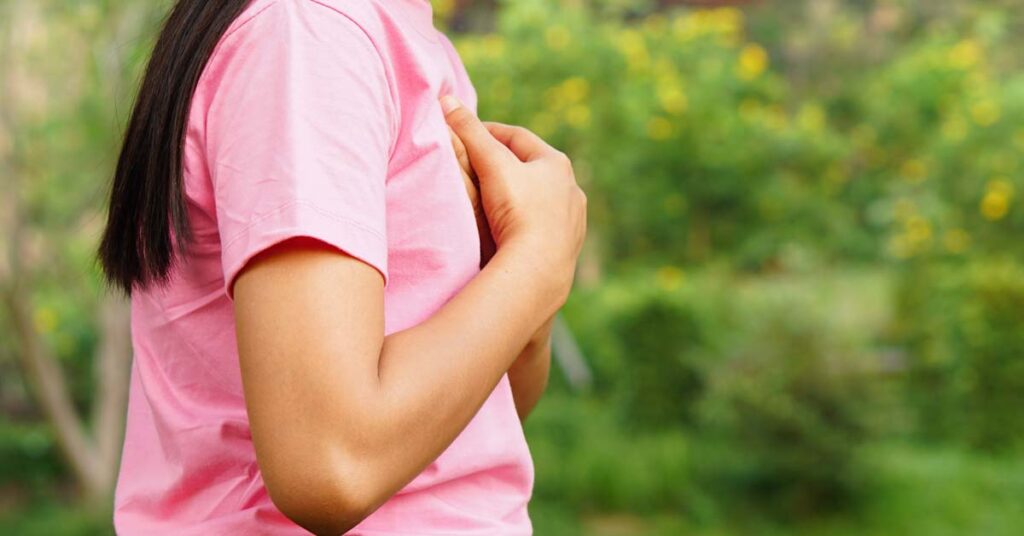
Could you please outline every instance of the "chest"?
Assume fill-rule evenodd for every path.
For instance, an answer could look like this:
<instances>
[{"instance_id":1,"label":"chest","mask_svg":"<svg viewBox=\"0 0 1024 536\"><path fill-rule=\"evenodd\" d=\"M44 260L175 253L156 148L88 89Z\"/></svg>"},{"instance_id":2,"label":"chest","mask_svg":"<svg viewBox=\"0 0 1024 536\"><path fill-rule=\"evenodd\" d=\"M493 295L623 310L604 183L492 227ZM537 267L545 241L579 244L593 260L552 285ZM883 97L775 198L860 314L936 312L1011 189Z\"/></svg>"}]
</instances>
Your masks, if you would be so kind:
<instances>
[{"instance_id":1,"label":"chest","mask_svg":"<svg viewBox=\"0 0 1024 536\"><path fill-rule=\"evenodd\" d=\"M424 319L461 289L479 270L479 236L474 215L451 143L449 131L438 102L441 95L452 92L466 102L475 102L459 67L434 56L396 75L401 114L400 124L389 164L386 186L386 231L388 242L388 266L390 283L386 293L388 324L397 330ZM436 48L434 54L444 54L443 50Z\"/></svg>"}]
</instances>

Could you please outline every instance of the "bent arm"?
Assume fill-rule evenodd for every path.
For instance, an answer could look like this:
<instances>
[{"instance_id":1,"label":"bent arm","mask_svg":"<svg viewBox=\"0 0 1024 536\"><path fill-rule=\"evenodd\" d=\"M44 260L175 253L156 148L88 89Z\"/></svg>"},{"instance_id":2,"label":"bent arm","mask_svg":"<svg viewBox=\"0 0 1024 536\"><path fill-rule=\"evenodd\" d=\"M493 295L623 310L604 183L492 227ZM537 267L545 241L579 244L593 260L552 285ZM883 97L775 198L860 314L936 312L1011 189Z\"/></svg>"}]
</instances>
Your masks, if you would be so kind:
<instances>
[{"instance_id":1,"label":"bent arm","mask_svg":"<svg viewBox=\"0 0 1024 536\"><path fill-rule=\"evenodd\" d=\"M552 318L547 320L534 335L509 369L508 374L510 385L518 415L521 422L525 420L535 407L546 389L549 380L551 361L551 340Z\"/></svg>"},{"instance_id":2,"label":"bent arm","mask_svg":"<svg viewBox=\"0 0 1024 536\"><path fill-rule=\"evenodd\" d=\"M377 270L337 249L311 239L293 239L268 250L250 262L237 279L234 291L238 345L246 401L259 465L272 500L289 517L314 533L343 533L378 508L446 449L474 416L533 335L565 300L564 291L545 277L543 268L512 247L501 249L485 268L432 317L414 327L384 337L383 280Z\"/></svg>"}]
</instances>

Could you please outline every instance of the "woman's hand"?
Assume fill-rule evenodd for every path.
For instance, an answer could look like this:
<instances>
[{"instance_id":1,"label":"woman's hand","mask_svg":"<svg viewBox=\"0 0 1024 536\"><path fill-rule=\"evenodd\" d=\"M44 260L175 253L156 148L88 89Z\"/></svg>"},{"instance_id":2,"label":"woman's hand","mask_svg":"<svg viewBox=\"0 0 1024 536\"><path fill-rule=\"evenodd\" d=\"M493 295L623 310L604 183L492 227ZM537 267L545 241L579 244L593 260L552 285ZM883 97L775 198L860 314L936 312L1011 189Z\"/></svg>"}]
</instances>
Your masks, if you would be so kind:
<instances>
[{"instance_id":1,"label":"woman's hand","mask_svg":"<svg viewBox=\"0 0 1024 536\"><path fill-rule=\"evenodd\" d=\"M483 207L480 196L478 179L469 161L465 146L454 130L449 127L451 140L460 168L469 199L475 215L480 239L480 267L485 266L495 252L496 248Z\"/></svg>"},{"instance_id":2,"label":"woman's hand","mask_svg":"<svg viewBox=\"0 0 1024 536\"><path fill-rule=\"evenodd\" d=\"M469 162L478 179L481 205L497 249L512 248L520 250L539 269L539 275L550 277L554 287L564 299L572 283L576 263L586 232L586 196L576 183L571 161L565 154L553 148L527 129L498 123L483 123L456 99L450 96L442 99L442 106L448 124L465 147Z\"/></svg>"}]
</instances>

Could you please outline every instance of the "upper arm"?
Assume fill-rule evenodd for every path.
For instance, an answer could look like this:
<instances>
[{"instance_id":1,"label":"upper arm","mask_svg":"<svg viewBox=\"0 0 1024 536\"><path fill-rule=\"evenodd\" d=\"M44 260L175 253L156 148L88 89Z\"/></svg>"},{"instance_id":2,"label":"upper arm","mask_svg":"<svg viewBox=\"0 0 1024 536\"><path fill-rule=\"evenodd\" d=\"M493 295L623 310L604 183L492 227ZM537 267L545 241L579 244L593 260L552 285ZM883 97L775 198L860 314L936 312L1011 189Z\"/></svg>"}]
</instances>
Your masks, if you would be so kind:
<instances>
[{"instance_id":1,"label":"upper arm","mask_svg":"<svg viewBox=\"0 0 1024 536\"><path fill-rule=\"evenodd\" d=\"M232 299L234 281L247 262L259 252L293 236L311 236L336 247L376 268L387 285L387 250L385 216L387 167L396 134L395 113L382 59L370 39L354 21L316 2L276 2L224 39L206 71L210 96L205 115L205 149L221 242L225 290Z\"/></svg>"},{"instance_id":2,"label":"upper arm","mask_svg":"<svg viewBox=\"0 0 1024 536\"><path fill-rule=\"evenodd\" d=\"M367 497L354 498L361 490L352 488L359 480L346 477L345 489L339 488L338 475L359 461L340 458L359 449L329 443L336 437L358 438L360 426L369 421L364 412L377 376L378 358L383 341L383 286L379 274L367 264L321 242L300 238L289 240L255 257L237 279L235 294L235 312L241 370L253 441L264 480L277 507L294 519L316 519L325 512L343 515L341 504L349 504L358 513Z\"/></svg>"},{"instance_id":3,"label":"upper arm","mask_svg":"<svg viewBox=\"0 0 1024 536\"><path fill-rule=\"evenodd\" d=\"M206 149L221 244L225 291L234 302L238 350L245 397L258 462L272 500L290 517L314 518L318 512L337 512L340 500L337 473L352 464L322 462L354 450L331 442L340 437L358 440L375 383L384 330L383 291L388 279L385 219L385 178L395 131L390 96L380 57L366 35L349 19L314 2L277 2L224 39L209 67L212 93L206 115Z\"/></svg>"}]
</instances>

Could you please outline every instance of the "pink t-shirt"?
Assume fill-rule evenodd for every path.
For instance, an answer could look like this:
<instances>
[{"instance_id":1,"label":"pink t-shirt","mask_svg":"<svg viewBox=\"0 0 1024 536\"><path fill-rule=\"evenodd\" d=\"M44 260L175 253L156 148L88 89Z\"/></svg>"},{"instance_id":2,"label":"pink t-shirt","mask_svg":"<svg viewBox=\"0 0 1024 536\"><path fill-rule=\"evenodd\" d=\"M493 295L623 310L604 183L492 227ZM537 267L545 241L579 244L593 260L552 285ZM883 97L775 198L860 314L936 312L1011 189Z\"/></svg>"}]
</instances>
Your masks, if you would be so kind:
<instances>
[{"instance_id":1,"label":"pink t-shirt","mask_svg":"<svg viewBox=\"0 0 1024 536\"><path fill-rule=\"evenodd\" d=\"M248 258L293 235L315 237L367 262L385 277L385 333L406 329L427 319L479 272L479 242L476 224L437 98L451 92L475 108L475 92L451 43L433 27L429 0L255 0L225 33L201 77L190 112L184 162L189 215L195 238L189 255L177 265L168 284L132 294L133 365L126 437L116 491L114 522L120 535L285 535L306 533L275 509L264 486L253 449L240 378L230 286ZM532 533L527 507L533 487L533 467L506 375L456 441L419 475L350 533L357 535L487 535Z\"/></svg>"}]
</instances>

